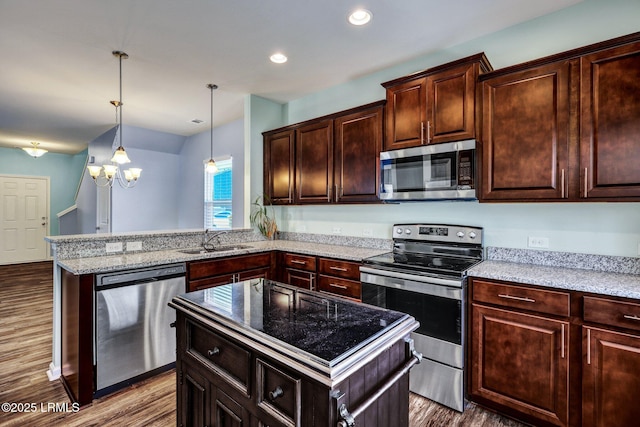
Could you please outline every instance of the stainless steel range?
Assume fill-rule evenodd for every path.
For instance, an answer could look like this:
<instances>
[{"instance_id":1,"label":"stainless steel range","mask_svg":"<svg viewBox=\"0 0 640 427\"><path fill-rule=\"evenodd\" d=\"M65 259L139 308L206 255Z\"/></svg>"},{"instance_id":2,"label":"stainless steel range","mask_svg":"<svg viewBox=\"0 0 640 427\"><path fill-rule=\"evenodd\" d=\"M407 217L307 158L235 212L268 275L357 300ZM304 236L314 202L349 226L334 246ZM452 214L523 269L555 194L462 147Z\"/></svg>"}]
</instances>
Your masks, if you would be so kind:
<instances>
[{"instance_id":1,"label":"stainless steel range","mask_svg":"<svg viewBox=\"0 0 640 427\"><path fill-rule=\"evenodd\" d=\"M424 355L423 361L410 372L410 390L449 407L462 412L464 408L464 326L465 288L464 271L482 260L482 228L452 225L424 224L395 224L392 232L394 244L393 252L365 259L361 268L362 302L407 313L415 317L420 323L419 329L412 333L416 350Z\"/></svg>"}]
</instances>

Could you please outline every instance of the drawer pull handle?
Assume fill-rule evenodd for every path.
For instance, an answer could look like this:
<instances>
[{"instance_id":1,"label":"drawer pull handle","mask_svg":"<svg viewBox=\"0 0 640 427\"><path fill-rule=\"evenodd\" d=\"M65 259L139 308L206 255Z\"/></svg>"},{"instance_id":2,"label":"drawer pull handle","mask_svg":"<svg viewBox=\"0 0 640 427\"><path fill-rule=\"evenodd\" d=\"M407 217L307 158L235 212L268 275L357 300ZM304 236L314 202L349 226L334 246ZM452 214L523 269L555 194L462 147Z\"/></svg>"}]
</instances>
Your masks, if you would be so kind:
<instances>
[{"instance_id":1,"label":"drawer pull handle","mask_svg":"<svg viewBox=\"0 0 640 427\"><path fill-rule=\"evenodd\" d=\"M345 289L349 288L347 286L334 283L329 283L329 286L341 289Z\"/></svg>"},{"instance_id":2,"label":"drawer pull handle","mask_svg":"<svg viewBox=\"0 0 640 427\"><path fill-rule=\"evenodd\" d=\"M623 315L624 318L629 320L640 321L640 317L639 317L635 315Z\"/></svg>"},{"instance_id":3,"label":"drawer pull handle","mask_svg":"<svg viewBox=\"0 0 640 427\"><path fill-rule=\"evenodd\" d=\"M292 260L291 259L291 263L297 264L306 265L307 262L306 261L294 260L296 259Z\"/></svg>"},{"instance_id":4,"label":"drawer pull handle","mask_svg":"<svg viewBox=\"0 0 640 427\"><path fill-rule=\"evenodd\" d=\"M338 267L332 266L330 266L330 269L333 270L345 272L348 270L345 268Z\"/></svg>"},{"instance_id":5,"label":"drawer pull handle","mask_svg":"<svg viewBox=\"0 0 640 427\"><path fill-rule=\"evenodd\" d=\"M209 349L207 353L209 357L211 357L220 353L220 349L218 347L214 347L214 348L210 350Z\"/></svg>"},{"instance_id":6,"label":"drawer pull handle","mask_svg":"<svg viewBox=\"0 0 640 427\"><path fill-rule=\"evenodd\" d=\"M503 294L499 294L498 297L506 299L510 299L525 302L534 303L537 302L533 299L526 297L521 297Z\"/></svg>"},{"instance_id":7,"label":"drawer pull handle","mask_svg":"<svg viewBox=\"0 0 640 427\"><path fill-rule=\"evenodd\" d=\"M279 386L277 386L274 390L269 392L269 398L272 400L274 400L283 395L284 393L281 387Z\"/></svg>"}]
</instances>

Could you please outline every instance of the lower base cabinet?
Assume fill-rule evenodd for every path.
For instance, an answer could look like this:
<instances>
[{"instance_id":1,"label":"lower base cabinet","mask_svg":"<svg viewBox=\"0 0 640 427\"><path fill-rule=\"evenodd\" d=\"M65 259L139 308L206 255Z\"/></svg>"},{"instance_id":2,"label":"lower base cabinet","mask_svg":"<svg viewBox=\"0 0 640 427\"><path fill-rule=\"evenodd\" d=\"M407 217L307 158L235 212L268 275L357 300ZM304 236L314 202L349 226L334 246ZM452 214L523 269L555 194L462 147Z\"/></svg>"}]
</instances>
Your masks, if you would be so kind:
<instances>
[{"instance_id":1,"label":"lower base cabinet","mask_svg":"<svg viewBox=\"0 0 640 427\"><path fill-rule=\"evenodd\" d=\"M334 385L329 386L260 351L206 325L178 310L176 323L178 348L176 367L177 391L177 424L182 427L335 427L341 418L338 409L342 404L352 409L372 395L412 358L405 341L401 339L390 345L381 354ZM393 385L356 419L356 426L379 427L408 427L409 375L406 371Z\"/></svg>"}]
</instances>

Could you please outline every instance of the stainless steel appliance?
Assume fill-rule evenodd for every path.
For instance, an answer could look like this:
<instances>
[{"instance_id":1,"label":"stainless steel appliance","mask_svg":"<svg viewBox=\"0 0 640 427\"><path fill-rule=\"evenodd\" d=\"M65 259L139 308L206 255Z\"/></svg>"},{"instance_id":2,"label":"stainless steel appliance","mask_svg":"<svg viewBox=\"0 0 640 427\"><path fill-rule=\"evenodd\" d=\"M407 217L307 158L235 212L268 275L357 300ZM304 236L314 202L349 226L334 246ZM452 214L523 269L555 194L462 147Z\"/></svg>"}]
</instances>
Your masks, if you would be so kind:
<instances>
[{"instance_id":1,"label":"stainless steel appliance","mask_svg":"<svg viewBox=\"0 0 640 427\"><path fill-rule=\"evenodd\" d=\"M470 140L455 142L421 146L384 152L380 153L381 173L380 200L392 201L429 200L442 199L476 199L475 182L476 140Z\"/></svg>"},{"instance_id":2,"label":"stainless steel appliance","mask_svg":"<svg viewBox=\"0 0 640 427\"><path fill-rule=\"evenodd\" d=\"M155 371L166 369L176 360L175 330L169 325L175 321L175 311L168 306L169 301L175 296L186 292L184 263L170 265L97 275L95 285L96 292L95 307L94 363L96 367L96 396L102 395L134 382Z\"/></svg>"},{"instance_id":3,"label":"stainless steel appliance","mask_svg":"<svg viewBox=\"0 0 640 427\"><path fill-rule=\"evenodd\" d=\"M365 259L361 267L362 297L363 302L407 313L420 322L420 326L412 335L416 350L424 355L423 361L410 372L410 390L458 411L464 411L464 320L465 288L464 273L468 268L482 260L482 247L483 229L477 227L431 224L395 224L393 228L394 252Z\"/></svg>"}]
</instances>

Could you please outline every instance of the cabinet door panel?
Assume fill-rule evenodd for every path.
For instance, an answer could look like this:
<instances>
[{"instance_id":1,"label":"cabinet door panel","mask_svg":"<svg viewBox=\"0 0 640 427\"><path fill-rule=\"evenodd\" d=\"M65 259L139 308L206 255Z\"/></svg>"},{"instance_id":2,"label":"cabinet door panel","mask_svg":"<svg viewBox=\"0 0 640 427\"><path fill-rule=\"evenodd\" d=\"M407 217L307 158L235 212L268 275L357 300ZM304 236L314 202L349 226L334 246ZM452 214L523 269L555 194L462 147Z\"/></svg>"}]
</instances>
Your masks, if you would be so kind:
<instances>
[{"instance_id":1,"label":"cabinet door panel","mask_svg":"<svg viewBox=\"0 0 640 427\"><path fill-rule=\"evenodd\" d=\"M428 143L437 143L475 138L475 80L474 65L470 64L427 77L427 115L428 121L426 130Z\"/></svg>"},{"instance_id":2,"label":"cabinet door panel","mask_svg":"<svg viewBox=\"0 0 640 427\"><path fill-rule=\"evenodd\" d=\"M383 107L375 108L377 109L360 112L337 118L334 125L335 129L335 149L334 174L335 192L334 201L339 202L355 202L378 201L378 185L380 181L380 173L379 154L382 149L382 133Z\"/></svg>"},{"instance_id":3,"label":"cabinet door panel","mask_svg":"<svg viewBox=\"0 0 640 427\"><path fill-rule=\"evenodd\" d=\"M386 137L384 143L384 150L390 150L418 146L424 143L424 127L426 120L426 79L423 78L403 83L392 87L387 88L386 130Z\"/></svg>"},{"instance_id":4,"label":"cabinet door panel","mask_svg":"<svg viewBox=\"0 0 640 427\"><path fill-rule=\"evenodd\" d=\"M483 169L482 200L560 199L568 196L568 178L569 114L570 103L569 90L569 62L561 62L538 67L534 69L501 76L483 82Z\"/></svg>"},{"instance_id":5,"label":"cabinet door panel","mask_svg":"<svg viewBox=\"0 0 640 427\"><path fill-rule=\"evenodd\" d=\"M582 182L581 197L591 198L608 197L640 197L640 168L637 163L640 156L640 80L640 43L633 44L588 55L581 58L581 136L581 155L580 159Z\"/></svg>"},{"instance_id":6,"label":"cabinet door panel","mask_svg":"<svg viewBox=\"0 0 640 427\"><path fill-rule=\"evenodd\" d=\"M294 138L295 134L293 130L290 130L271 135L265 137L264 150L264 192L269 198L272 204L286 204L293 203L294 161Z\"/></svg>"},{"instance_id":7,"label":"cabinet door panel","mask_svg":"<svg viewBox=\"0 0 640 427\"><path fill-rule=\"evenodd\" d=\"M300 127L296 131L296 176L295 189L298 203L330 203L333 189L333 123L330 119L322 122Z\"/></svg>"},{"instance_id":8,"label":"cabinet door panel","mask_svg":"<svg viewBox=\"0 0 640 427\"><path fill-rule=\"evenodd\" d=\"M637 425L640 418L640 406L637 399L640 394L640 338L636 336L592 328L583 327L583 340L585 352L583 374L583 426L588 427L628 426Z\"/></svg>"},{"instance_id":9,"label":"cabinet door panel","mask_svg":"<svg viewBox=\"0 0 640 427\"><path fill-rule=\"evenodd\" d=\"M185 364L183 364L178 376L179 393L178 398L179 418L180 424L186 427L198 427L208 425L209 421L208 411L209 395L209 383L204 377Z\"/></svg>"},{"instance_id":10,"label":"cabinet door panel","mask_svg":"<svg viewBox=\"0 0 640 427\"><path fill-rule=\"evenodd\" d=\"M556 425L564 426L568 424L568 350L567 346L569 335L568 323L509 311L485 307L472 304L472 316L471 375L470 394L497 404L503 408L515 410L529 417Z\"/></svg>"}]
</instances>

